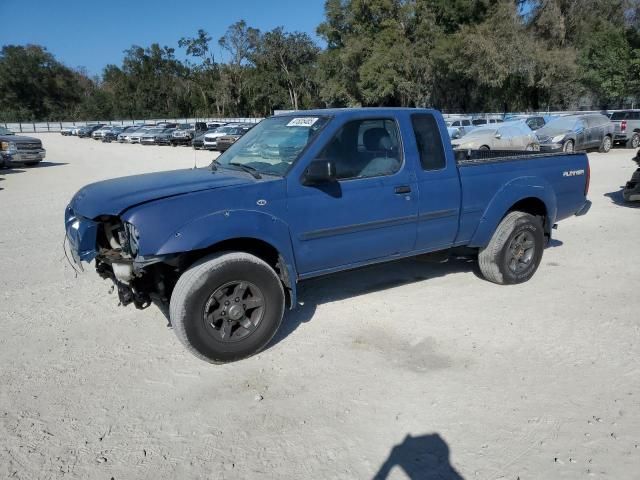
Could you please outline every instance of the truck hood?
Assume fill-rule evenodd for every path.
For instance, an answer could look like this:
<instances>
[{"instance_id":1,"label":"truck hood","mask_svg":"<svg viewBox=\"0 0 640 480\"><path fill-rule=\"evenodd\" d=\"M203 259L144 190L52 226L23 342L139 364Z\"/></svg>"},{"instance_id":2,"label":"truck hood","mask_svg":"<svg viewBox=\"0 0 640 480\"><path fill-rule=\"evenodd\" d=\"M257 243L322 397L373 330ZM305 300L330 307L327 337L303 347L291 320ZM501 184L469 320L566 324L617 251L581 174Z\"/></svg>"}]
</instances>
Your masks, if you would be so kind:
<instances>
[{"instance_id":1,"label":"truck hood","mask_svg":"<svg viewBox=\"0 0 640 480\"><path fill-rule=\"evenodd\" d=\"M204 168L179 170L153 173L131 176L107 180L87 185L77 192L70 202L69 206L77 216L93 219L101 215L119 215L126 210L134 206L155 200L205 190L247 184L253 182L245 173L226 170L222 172Z\"/></svg>"},{"instance_id":2,"label":"truck hood","mask_svg":"<svg viewBox=\"0 0 640 480\"><path fill-rule=\"evenodd\" d=\"M41 140L37 138L25 136L17 135L0 135L0 141L12 142L17 144L22 143L41 143Z\"/></svg>"}]
</instances>

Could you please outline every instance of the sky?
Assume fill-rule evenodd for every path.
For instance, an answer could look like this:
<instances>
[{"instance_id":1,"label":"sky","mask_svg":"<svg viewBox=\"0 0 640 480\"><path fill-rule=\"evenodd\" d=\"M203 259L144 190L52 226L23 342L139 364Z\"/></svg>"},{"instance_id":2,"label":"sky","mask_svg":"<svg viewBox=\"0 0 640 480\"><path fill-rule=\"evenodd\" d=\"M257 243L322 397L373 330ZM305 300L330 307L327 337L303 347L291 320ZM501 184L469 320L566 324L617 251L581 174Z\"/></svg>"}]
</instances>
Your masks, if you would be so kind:
<instances>
[{"instance_id":1,"label":"sky","mask_svg":"<svg viewBox=\"0 0 640 480\"><path fill-rule=\"evenodd\" d=\"M154 42L175 48L177 58L184 58L183 50L176 44L180 38L186 36L193 37L201 27L213 38L214 53L217 59L225 59L217 41L225 32L228 26L243 18L249 26L266 31L282 25L286 31L299 31L308 33L319 45L323 44L315 33L316 26L324 20L324 0L184 0L83 0L0 0L0 16L3 20L0 29L0 45L13 44L23 45L30 43L45 46L59 61L72 68L85 67L91 75L99 75L106 64L120 65L123 57L123 51L135 44L145 47Z\"/></svg>"}]
</instances>

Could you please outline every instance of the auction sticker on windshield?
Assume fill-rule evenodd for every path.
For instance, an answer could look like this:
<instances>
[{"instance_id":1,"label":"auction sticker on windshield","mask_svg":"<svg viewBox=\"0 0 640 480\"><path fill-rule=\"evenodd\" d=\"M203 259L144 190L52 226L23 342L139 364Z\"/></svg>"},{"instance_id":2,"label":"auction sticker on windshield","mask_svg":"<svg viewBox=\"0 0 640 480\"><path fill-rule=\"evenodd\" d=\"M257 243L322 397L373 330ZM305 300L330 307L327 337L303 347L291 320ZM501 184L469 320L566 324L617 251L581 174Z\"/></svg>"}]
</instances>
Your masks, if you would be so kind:
<instances>
[{"instance_id":1,"label":"auction sticker on windshield","mask_svg":"<svg viewBox=\"0 0 640 480\"><path fill-rule=\"evenodd\" d=\"M296 126L307 127L311 127L318 119L318 117L299 117L291 120L286 126L289 127Z\"/></svg>"}]
</instances>

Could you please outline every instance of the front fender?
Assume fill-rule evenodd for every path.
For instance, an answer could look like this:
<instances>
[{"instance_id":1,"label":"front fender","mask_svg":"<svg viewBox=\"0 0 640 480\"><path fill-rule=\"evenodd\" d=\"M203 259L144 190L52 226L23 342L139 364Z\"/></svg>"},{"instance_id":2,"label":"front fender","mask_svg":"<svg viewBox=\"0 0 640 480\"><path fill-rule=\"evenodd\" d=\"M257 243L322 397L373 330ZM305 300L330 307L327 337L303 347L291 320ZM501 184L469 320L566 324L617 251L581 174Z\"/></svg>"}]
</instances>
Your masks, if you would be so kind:
<instances>
[{"instance_id":1,"label":"front fender","mask_svg":"<svg viewBox=\"0 0 640 480\"><path fill-rule=\"evenodd\" d=\"M166 239L155 254L164 255L187 252L206 248L226 240L241 238L246 238L258 240L268 243L277 250L285 265L290 282L292 306L296 306L296 282L297 276L289 228L287 224L275 216L265 212L240 210L226 210L213 213L194 219L183 225Z\"/></svg>"},{"instance_id":2,"label":"front fender","mask_svg":"<svg viewBox=\"0 0 640 480\"><path fill-rule=\"evenodd\" d=\"M500 222L513 205L522 200L529 198L535 198L541 200L545 205L547 213L546 223L544 227L545 232L550 232L557 215L557 199L554 189L544 178L533 176L515 178L504 185L495 195L489 203L482 216L478 226L469 243L469 247L485 247L488 243Z\"/></svg>"}]
</instances>

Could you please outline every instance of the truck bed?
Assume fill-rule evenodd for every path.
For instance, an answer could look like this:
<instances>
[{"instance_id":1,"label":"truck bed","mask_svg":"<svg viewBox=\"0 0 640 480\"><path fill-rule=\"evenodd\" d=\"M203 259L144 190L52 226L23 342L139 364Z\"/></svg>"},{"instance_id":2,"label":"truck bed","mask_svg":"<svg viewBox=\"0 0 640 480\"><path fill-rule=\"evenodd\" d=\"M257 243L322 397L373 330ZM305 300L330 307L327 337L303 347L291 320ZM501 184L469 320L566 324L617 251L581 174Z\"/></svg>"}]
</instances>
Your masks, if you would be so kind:
<instances>
[{"instance_id":1,"label":"truck bed","mask_svg":"<svg viewBox=\"0 0 640 480\"><path fill-rule=\"evenodd\" d=\"M561 156L583 155L583 153L546 152L532 151L500 150L454 150L455 158L457 165L461 167L466 166L470 166L481 165L489 163L495 163L518 160L530 160L538 158L558 157Z\"/></svg>"},{"instance_id":2,"label":"truck bed","mask_svg":"<svg viewBox=\"0 0 640 480\"><path fill-rule=\"evenodd\" d=\"M555 222L574 215L584 204L586 182L589 174L587 157L585 153L551 153L512 151L488 151L467 150L454 152L459 171L462 190L459 233L457 243L470 242L470 246L477 246L472 239L477 239L476 229L487 219L485 209L495 207L499 203L512 204L510 197L516 198L521 191L533 192L555 211L548 212Z\"/></svg>"}]
</instances>

